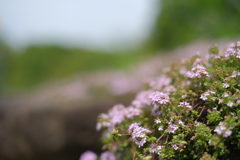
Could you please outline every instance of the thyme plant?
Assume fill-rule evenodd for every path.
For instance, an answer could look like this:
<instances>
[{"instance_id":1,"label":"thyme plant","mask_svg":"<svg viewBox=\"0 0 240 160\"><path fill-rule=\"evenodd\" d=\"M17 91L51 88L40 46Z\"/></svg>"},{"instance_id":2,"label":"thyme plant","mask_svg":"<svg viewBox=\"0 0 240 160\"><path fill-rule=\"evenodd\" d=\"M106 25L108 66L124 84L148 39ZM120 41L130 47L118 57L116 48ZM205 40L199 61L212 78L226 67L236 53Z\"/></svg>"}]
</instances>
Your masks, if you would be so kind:
<instances>
[{"instance_id":1,"label":"thyme plant","mask_svg":"<svg viewBox=\"0 0 240 160\"><path fill-rule=\"evenodd\" d=\"M227 159L231 159L231 156L239 155L240 147L240 41L229 45L221 54L216 46L210 47L208 57L204 59L198 55L194 55L189 61L183 61L179 64L173 64L168 71L149 84L146 90L139 92L136 97L128 107L121 104L117 104L106 113L101 114L98 118L97 129L103 131L102 141L104 145L102 148L108 152L112 160L117 159L126 160L175 159L199 159L204 160Z\"/></svg>"}]
</instances>

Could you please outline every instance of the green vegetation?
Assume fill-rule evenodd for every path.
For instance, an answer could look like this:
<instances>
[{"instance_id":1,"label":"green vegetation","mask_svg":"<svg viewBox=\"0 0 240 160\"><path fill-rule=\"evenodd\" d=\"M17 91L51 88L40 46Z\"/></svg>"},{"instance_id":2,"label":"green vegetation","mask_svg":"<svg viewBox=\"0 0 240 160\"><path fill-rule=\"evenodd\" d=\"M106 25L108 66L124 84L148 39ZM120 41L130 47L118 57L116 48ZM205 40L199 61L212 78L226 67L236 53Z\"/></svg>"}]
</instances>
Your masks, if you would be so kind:
<instances>
[{"instance_id":1,"label":"green vegetation","mask_svg":"<svg viewBox=\"0 0 240 160\"><path fill-rule=\"evenodd\" d=\"M160 7L158 15L150 36L136 51L127 51L124 53L106 53L102 51L93 51L71 48L69 49L52 45L46 46L31 46L20 52L20 51L15 52L10 50L7 46L0 42L0 89L6 91L19 89L33 86L44 81L57 79L69 76L77 73L96 70L100 69L111 68L123 69L136 62L144 58L144 53L157 53L156 50L167 49L173 49L178 46L200 39L210 39L229 38L233 39L240 36L239 28L240 28L240 0L194 0L196 1L190 0L163 0L158 2Z\"/></svg>"},{"instance_id":2,"label":"green vegetation","mask_svg":"<svg viewBox=\"0 0 240 160\"><path fill-rule=\"evenodd\" d=\"M20 53L14 53L9 50L3 54L4 63L5 64L1 63L2 67L1 76L2 74L2 83L4 86L5 91L13 91L19 89L27 88L46 81L49 80L53 80L70 76L79 73L81 73L103 69L127 69L131 65L142 59L143 59L144 55L133 51L130 53L108 53L101 51L93 51L77 49L73 48L69 49L57 46L30 46Z\"/></svg>"},{"instance_id":3,"label":"green vegetation","mask_svg":"<svg viewBox=\"0 0 240 160\"><path fill-rule=\"evenodd\" d=\"M180 45L186 44L194 40L201 39L211 39L215 40L221 38L235 38L240 36L239 28L240 28L240 0L193 0L163 0L159 2L160 9L154 26L151 34L148 41L148 48L153 50L166 49L172 49Z\"/></svg>"},{"instance_id":4,"label":"green vegetation","mask_svg":"<svg viewBox=\"0 0 240 160\"><path fill-rule=\"evenodd\" d=\"M180 64L173 64L170 69L162 75L160 80L158 77L154 83L150 83L147 89L138 93L136 97L129 106L125 107L124 105L120 104L115 105L106 113L99 115L97 129L103 131L102 138L104 153L108 152L108 157L116 157L116 159L133 160L173 159L186 160L233 160L238 159L240 148L240 41L231 44L222 54L218 53L217 47L213 46L209 51L209 58L206 60L197 55L193 56L189 61L184 61Z\"/></svg>"}]
</instances>

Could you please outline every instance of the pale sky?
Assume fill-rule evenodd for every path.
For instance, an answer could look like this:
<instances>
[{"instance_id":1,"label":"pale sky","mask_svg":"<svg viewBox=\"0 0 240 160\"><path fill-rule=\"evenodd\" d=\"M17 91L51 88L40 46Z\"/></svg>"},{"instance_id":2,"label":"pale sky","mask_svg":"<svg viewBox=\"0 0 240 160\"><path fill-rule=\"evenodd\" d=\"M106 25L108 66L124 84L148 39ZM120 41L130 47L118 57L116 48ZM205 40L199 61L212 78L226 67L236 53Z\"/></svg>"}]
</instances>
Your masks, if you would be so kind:
<instances>
[{"instance_id":1,"label":"pale sky","mask_svg":"<svg viewBox=\"0 0 240 160\"><path fill-rule=\"evenodd\" d=\"M103 47L110 46L114 44L129 44L138 42L142 40L147 36L154 21L156 10L155 4L156 0L0 0L0 34L2 38L11 44L25 45L36 42L46 41L61 43L78 46L84 46Z\"/></svg>"}]
</instances>

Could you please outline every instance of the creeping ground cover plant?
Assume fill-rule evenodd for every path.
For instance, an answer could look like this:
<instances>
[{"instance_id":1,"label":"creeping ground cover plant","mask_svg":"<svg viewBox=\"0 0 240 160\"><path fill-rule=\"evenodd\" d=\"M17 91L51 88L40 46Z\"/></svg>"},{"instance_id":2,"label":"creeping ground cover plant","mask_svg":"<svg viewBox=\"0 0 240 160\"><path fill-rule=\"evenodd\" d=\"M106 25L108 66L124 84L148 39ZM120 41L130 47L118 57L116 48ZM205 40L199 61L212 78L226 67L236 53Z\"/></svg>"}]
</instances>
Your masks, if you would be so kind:
<instances>
[{"instance_id":1,"label":"creeping ground cover plant","mask_svg":"<svg viewBox=\"0 0 240 160\"><path fill-rule=\"evenodd\" d=\"M204 160L227 159L238 159L240 156L240 41L228 45L230 46L220 53L215 45L210 48L208 57L203 59L199 55L195 55L188 61L184 61L179 64L173 64L168 71L165 71L163 75L154 82L151 82L145 90L138 93L136 97L128 107L121 104L117 104L106 113L101 114L98 118L97 129L103 131L102 140L104 146L102 148L112 156L104 158L113 160L117 159L124 160L177 159L199 159Z\"/></svg>"}]
</instances>

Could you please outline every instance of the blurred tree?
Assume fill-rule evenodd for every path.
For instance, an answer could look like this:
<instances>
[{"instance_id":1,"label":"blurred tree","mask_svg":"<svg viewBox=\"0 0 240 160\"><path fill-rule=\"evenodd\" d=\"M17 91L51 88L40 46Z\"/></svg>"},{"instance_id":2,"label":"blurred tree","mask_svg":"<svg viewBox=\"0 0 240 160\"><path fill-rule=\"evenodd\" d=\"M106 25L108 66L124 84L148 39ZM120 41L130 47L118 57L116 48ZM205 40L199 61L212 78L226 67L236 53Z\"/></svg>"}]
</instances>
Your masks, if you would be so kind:
<instances>
[{"instance_id":1,"label":"blurred tree","mask_svg":"<svg viewBox=\"0 0 240 160\"><path fill-rule=\"evenodd\" d=\"M194 40L201 39L208 39L231 38L236 37L240 35L240 1L238 0L178 0L163 0L158 2L161 7L151 34L149 39L147 41L147 48L155 50L164 49L168 49L176 47L190 42Z\"/></svg>"}]
</instances>

